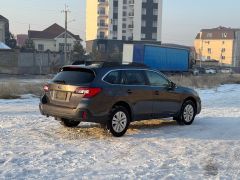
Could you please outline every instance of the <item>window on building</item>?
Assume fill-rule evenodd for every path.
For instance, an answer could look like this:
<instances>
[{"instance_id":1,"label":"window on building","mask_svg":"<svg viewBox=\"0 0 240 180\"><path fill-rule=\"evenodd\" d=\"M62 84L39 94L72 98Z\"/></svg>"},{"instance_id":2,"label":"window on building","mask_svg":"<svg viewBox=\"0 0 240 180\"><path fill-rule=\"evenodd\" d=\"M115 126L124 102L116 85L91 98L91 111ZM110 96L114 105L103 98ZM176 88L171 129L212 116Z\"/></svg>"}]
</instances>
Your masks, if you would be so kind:
<instances>
[{"instance_id":1,"label":"window on building","mask_svg":"<svg viewBox=\"0 0 240 180\"><path fill-rule=\"evenodd\" d=\"M156 15L157 17L158 13L158 9L153 9L153 15Z\"/></svg>"},{"instance_id":2,"label":"window on building","mask_svg":"<svg viewBox=\"0 0 240 180\"><path fill-rule=\"evenodd\" d=\"M118 20L113 20L112 23L114 25L118 25Z\"/></svg>"},{"instance_id":3,"label":"window on building","mask_svg":"<svg viewBox=\"0 0 240 180\"><path fill-rule=\"evenodd\" d=\"M153 3L158 3L158 0L153 0Z\"/></svg>"},{"instance_id":4,"label":"window on building","mask_svg":"<svg viewBox=\"0 0 240 180\"><path fill-rule=\"evenodd\" d=\"M227 58L224 56L221 57L223 61L224 60Z\"/></svg>"},{"instance_id":5,"label":"window on building","mask_svg":"<svg viewBox=\"0 0 240 180\"><path fill-rule=\"evenodd\" d=\"M65 44L63 43L59 43L59 51L65 52L64 51ZM68 52L72 49L71 48L72 45L68 43L66 46L67 53Z\"/></svg>"},{"instance_id":6,"label":"window on building","mask_svg":"<svg viewBox=\"0 0 240 180\"><path fill-rule=\"evenodd\" d=\"M102 39L106 38L105 37L105 32L102 32L102 30L99 34L99 38Z\"/></svg>"},{"instance_id":7,"label":"window on building","mask_svg":"<svg viewBox=\"0 0 240 180\"><path fill-rule=\"evenodd\" d=\"M142 27L146 27L146 21L144 20L142 20Z\"/></svg>"},{"instance_id":8,"label":"window on building","mask_svg":"<svg viewBox=\"0 0 240 180\"><path fill-rule=\"evenodd\" d=\"M128 37L128 40L131 41L133 40L133 35L132 35Z\"/></svg>"},{"instance_id":9,"label":"window on building","mask_svg":"<svg viewBox=\"0 0 240 180\"><path fill-rule=\"evenodd\" d=\"M133 10L129 12L129 16L134 16L134 11Z\"/></svg>"},{"instance_id":10,"label":"window on building","mask_svg":"<svg viewBox=\"0 0 240 180\"><path fill-rule=\"evenodd\" d=\"M114 1L113 3L113 7L118 7L118 1Z\"/></svg>"},{"instance_id":11,"label":"window on building","mask_svg":"<svg viewBox=\"0 0 240 180\"><path fill-rule=\"evenodd\" d=\"M44 51L44 45L42 44L38 44L38 51Z\"/></svg>"},{"instance_id":12,"label":"window on building","mask_svg":"<svg viewBox=\"0 0 240 180\"><path fill-rule=\"evenodd\" d=\"M117 31L113 31L113 36L116 37L117 37L117 33L118 35Z\"/></svg>"},{"instance_id":13,"label":"window on building","mask_svg":"<svg viewBox=\"0 0 240 180\"><path fill-rule=\"evenodd\" d=\"M207 33L207 38L212 38L212 33Z\"/></svg>"},{"instance_id":14,"label":"window on building","mask_svg":"<svg viewBox=\"0 0 240 180\"><path fill-rule=\"evenodd\" d=\"M105 20L101 19L100 20L99 25L103 27L106 26Z\"/></svg>"},{"instance_id":15,"label":"window on building","mask_svg":"<svg viewBox=\"0 0 240 180\"><path fill-rule=\"evenodd\" d=\"M146 15L146 8L143 8L142 11L142 15Z\"/></svg>"},{"instance_id":16,"label":"window on building","mask_svg":"<svg viewBox=\"0 0 240 180\"><path fill-rule=\"evenodd\" d=\"M146 38L146 34L142 33L141 36L142 39L145 39Z\"/></svg>"},{"instance_id":17,"label":"window on building","mask_svg":"<svg viewBox=\"0 0 240 180\"><path fill-rule=\"evenodd\" d=\"M207 59L210 60L211 60L211 56L207 56Z\"/></svg>"},{"instance_id":18,"label":"window on building","mask_svg":"<svg viewBox=\"0 0 240 180\"><path fill-rule=\"evenodd\" d=\"M113 13L116 14L118 13L118 8L113 8Z\"/></svg>"},{"instance_id":19,"label":"window on building","mask_svg":"<svg viewBox=\"0 0 240 180\"><path fill-rule=\"evenodd\" d=\"M212 52L211 48L208 48L208 54L211 54Z\"/></svg>"},{"instance_id":20,"label":"window on building","mask_svg":"<svg viewBox=\"0 0 240 180\"><path fill-rule=\"evenodd\" d=\"M134 0L129 0L129 4L134 4Z\"/></svg>"},{"instance_id":21,"label":"window on building","mask_svg":"<svg viewBox=\"0 0 240 180\"><path fill-rule=\"evenodd\" d=\"M153 27L157 27L157 23L158 25L157 21L153 21Z\"/></svg>"},{"instance_id":22,"label":"window on building","mask_svg":"<svg viewBox=\"0 0 240 180\"><path fill-rule=\"evenodd\" d=\"M98 46L98 50L101 52L105 52L105 47L106 49L105 44L99 44Z\"/></svg>"},{"instance_id":23,"label":"window on building","mask_svg":"<svg viewBox=\"0 0 240 180\"><path fill-rule=\"evenodd\" d=\"M227 38L228 34L225 32L223 33L222 34L222 38Z\"/></svg>"},{"instance_id":24,"label":"window on building","mask_svg":"<svg viewBox=\"0 0 240 180\"><path fill-rule=\"evenodd\" d=\"M98 12L98 14L103 15L105 15L105 8L103 7L99 7Z\"/></svg>"},{"instance_id":25,"label":"window on building","mask_svg":"<svg viewBox=\"0 0 240 180\"><path fill-rule=\"evenodd\" d=\"M156 40L157 38L157 33L152 33L152 39Z\"/></svg>"},{"instance_id":26,"label":"window on building","mask_svg":"<svg viewBox=\"0 0 240 180\"><path fill-rule=\"evenodd\" d=\"M225 48L222 48L221 52L223 53L227 50Z\"/></svg>"},{"instance_id":27,"label":"window on building","mask_svg":"<svg viewBox=\"0 0 240 180\"><path fill-rule=\"evenodd\" d=\"M129 24L128 27L129 28L131 29L134 28L133 22Z\"/></svg>"}]
</instances>

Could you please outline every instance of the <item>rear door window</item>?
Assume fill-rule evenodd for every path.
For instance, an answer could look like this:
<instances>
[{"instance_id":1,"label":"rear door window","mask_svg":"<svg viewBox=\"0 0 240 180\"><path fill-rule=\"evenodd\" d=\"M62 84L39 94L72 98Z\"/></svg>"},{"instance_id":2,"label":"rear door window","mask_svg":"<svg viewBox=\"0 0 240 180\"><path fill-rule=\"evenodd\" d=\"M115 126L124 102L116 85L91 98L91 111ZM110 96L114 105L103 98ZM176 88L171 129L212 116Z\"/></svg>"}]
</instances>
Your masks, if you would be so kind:
<instances>
[{"instance_id":1,"label":"rear door window","mask_svg":"<svg viewBox=\"0 0 240 180\"><path fill-rule=\"evenodd\" d=\"M139 70L127 70L125 71L124 72L125 80L125 84L128 85L146 85L147 83L146 84L146 79L143 71Z\"/></svg>"},{"instance_id":2,"label":"rear door window","mask_svg":"<svg viewBox=\"0 0 240 180\"><path fill-rule=\"evenodd\" d=\"M60 72L54 77L52 81L55 83L64 84L76 85L92 83L91 82L94 80L95 76L93 71L89 69L79 68L74 68L68 67L66 68L62 68L64 69Z\"/></svg>"}]
</instances>

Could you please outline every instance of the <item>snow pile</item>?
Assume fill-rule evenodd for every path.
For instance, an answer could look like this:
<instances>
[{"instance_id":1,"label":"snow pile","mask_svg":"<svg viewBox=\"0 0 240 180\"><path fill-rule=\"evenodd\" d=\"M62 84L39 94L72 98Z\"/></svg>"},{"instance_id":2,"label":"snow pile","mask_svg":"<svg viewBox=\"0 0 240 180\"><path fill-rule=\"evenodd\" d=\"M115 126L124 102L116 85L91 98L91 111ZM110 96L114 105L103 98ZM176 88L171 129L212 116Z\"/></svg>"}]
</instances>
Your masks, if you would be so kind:
<instances>
[{"instance_id":1,"label":"snow pile","mask_svg":"<svg viewBox=\"0 0 240 180\"><path fill-rule=\"evenodd\" d=\"M6 50L10 50L11 48L7 46L7 45L0 41L0 48L1 50L5 49Z\"/></svg>"},{"instance_id":2,"label":"snow pile","mask_svg":"<svg viewBox=\"0 0 240 180\"><path fill-rule=\"evenodd\" d=\"M134 123L130 128L126 136L122 138L113 138L96 125L82 124L79 128L73 129L65 128L59 125L55 120L46 118L40 115L38 109L38 99L32 98L13 100L0 100L0 179L27 179L25 178L51 179L61 178L72 179L148 179L239 179L240 173L240 85L225 85L216 89L204 90L199 90L203 103L203 111L196 119L195 123L191 126L180 127L173 121L153 121Z\"/></svg>"}]
</instances>

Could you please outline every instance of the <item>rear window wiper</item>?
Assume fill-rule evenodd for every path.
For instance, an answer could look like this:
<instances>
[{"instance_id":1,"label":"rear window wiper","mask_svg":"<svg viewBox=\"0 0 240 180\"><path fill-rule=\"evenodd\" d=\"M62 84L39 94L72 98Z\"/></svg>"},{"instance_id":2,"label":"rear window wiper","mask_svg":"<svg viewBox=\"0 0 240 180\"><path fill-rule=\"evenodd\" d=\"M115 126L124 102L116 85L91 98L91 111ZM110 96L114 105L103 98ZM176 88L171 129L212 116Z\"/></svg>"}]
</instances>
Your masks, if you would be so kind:
<instances>
[{"instance_id":1,"label":"rear window wiper","mask_svg":"<svg viewBox=\"0 0 240 180\"><path fill-rule=\"evenodd\" d=\"M67 83L63 80L55 80L52 82L56 83L61 84L65 84Z\"/></svg>"}]
</instances>

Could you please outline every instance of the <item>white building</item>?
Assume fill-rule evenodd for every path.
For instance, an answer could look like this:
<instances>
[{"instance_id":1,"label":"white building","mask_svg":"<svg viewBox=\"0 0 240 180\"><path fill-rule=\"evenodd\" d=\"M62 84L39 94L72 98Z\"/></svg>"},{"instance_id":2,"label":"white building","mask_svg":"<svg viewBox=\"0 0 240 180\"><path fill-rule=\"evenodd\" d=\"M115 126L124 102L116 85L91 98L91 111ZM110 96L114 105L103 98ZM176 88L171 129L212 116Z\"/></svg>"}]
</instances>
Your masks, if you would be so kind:
<instances>
[{"instance_id":1,"label":"white building","mask_svg":"<svg viewBox=\"0 0 240 180\"><path fill-rule=\"evenodd\" d=\"M64 51L65 35L65 29L57 24L54 24L42 31L31 31L33 30L28 31L28 38L32 40L34 44L35 49L38 51L45 51L49 50L53 52ZM79 35L75 35L68 31L67 34L67 50L68 52L72 50L73 50L74 45L77 41L81 41Z\"/></svg>"},{"instance_id":2,"label":"white building","mask_svg":"<svg viewBox=\"0 0 240 180\"><path fill-rule=\"evenodd\" d=\"M0 42L6 43L5 40L7 38L9 31L9 24L8 20L4 17L0 15Z\"/></svg>"},{"instance_id":3,"label":"white building","mask_svg":"<svg viewBox=\"0 0 240 180\"><path fill-rule=\"evenodd\" d=\"M87 0L86 19L86 42L98 39L120 40L133 41L154 41L159 42L161 41L162 21L162 0Z\"/></svg>"},{"instance_id":4,"label":"white building","mask_svg":"<svg viewBox=\"0 0 240 180\"><path fill-rule=\"evenodd\" d=\"M1 22L0 20L0 42L5 42L5 26L4 22Z\"/></svg>"}]
</instances>

